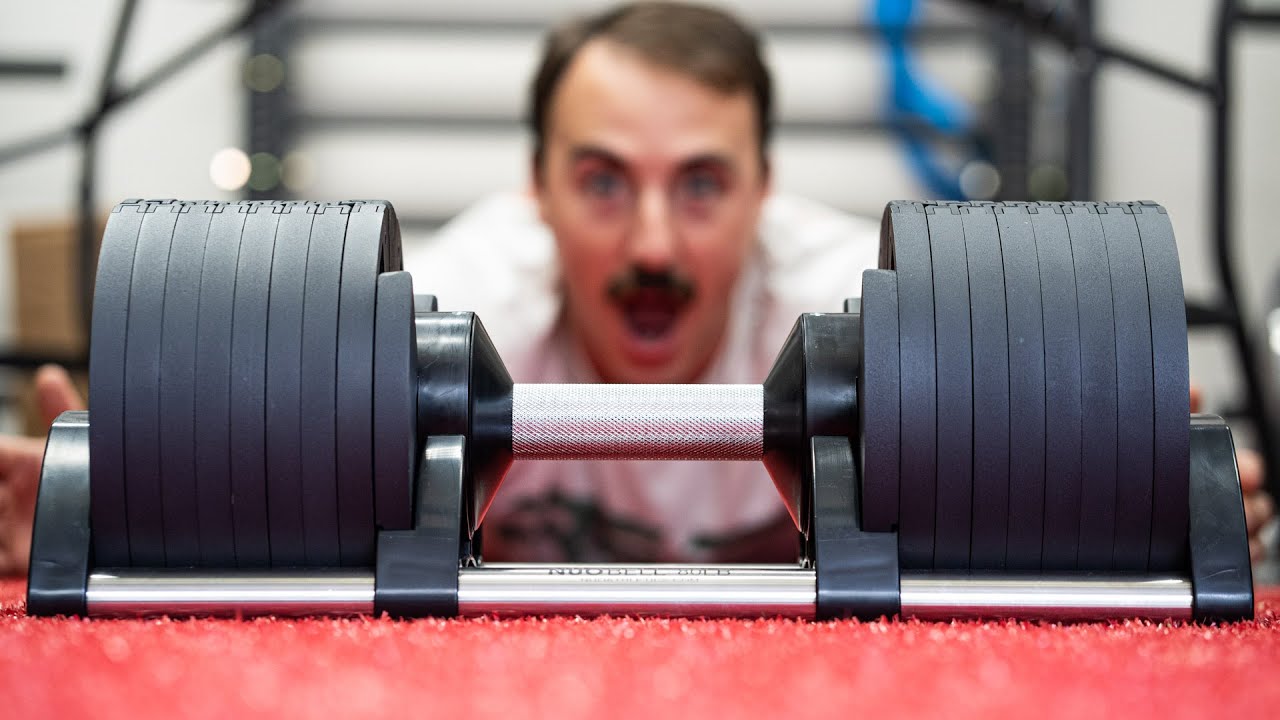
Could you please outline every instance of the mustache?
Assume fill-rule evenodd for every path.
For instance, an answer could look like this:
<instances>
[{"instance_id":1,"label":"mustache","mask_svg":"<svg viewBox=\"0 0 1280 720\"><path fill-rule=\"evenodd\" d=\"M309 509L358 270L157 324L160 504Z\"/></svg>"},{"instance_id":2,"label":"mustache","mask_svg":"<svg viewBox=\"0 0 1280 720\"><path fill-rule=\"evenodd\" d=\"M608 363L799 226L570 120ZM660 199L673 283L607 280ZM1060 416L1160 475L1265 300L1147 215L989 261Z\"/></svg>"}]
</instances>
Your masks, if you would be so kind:
<instances>
[{"instance_id":1,"label":"mustache","mask_svg":"<svg viewBox=\"0 0 1280 720\"><path fill-rule=\"evenodd\" d=\"M693 299L695 293L694 280L672 268L657 271L635 266L628 268L610 280L607 289L608 296L616 302L625 303L635 299L639 295L659 294L682 305Z\"/></svg>"}]
</instances>

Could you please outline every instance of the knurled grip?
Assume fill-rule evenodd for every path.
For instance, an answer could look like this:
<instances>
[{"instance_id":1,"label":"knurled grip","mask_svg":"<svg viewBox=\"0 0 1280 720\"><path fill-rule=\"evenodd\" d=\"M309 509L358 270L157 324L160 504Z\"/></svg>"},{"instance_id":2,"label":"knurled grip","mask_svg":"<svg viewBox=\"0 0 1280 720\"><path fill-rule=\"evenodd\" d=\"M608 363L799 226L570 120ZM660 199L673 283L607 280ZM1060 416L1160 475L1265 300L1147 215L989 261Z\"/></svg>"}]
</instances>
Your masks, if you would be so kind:
<instances>
[{"instance_id":1,"label":"knurled grip","mask_svg":"<svg viewBox=\"0 0 1280 720\"><path fill-rule=\"evenodd\" d=\"M759 385L736 385L516 384L513 388L512 425L512 449L516 458L553 459L622 459L759 460L763 452L763 387Z\"/></svg>"}]
</instances>

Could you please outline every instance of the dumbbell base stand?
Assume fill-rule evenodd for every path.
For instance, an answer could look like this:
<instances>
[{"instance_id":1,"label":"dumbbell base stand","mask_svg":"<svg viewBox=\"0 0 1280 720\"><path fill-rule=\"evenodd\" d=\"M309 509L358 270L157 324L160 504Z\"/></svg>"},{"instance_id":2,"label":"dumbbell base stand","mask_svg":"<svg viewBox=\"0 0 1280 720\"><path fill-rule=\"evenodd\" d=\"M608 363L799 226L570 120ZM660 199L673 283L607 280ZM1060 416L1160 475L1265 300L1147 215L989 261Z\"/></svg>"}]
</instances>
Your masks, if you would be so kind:
<instances>
[{"instance_id":1,"label":"dumbbell base stand","mask_svg":"<svg viewBox=\"0 0 1280 720\"><path fill-rule=\"evenodd\" d=\"M787 617L812 619L816 612L816 573L794 565L563 565L495 563L459 571L458 609L461 616L614 615L677 617ZM1191 581L1175 576L1095 575L1011 576L906 572L901 577L901 616L930 620L1016 617L1021 619L1086 621L1125 618L1191 621L1193 598ZM244 572L150 571L122 569L97 571L88 578L87 614L102 617L139 617L165 614L238 617L267 615L299 616L372 614L374 573L358 570Z\"/></svg>"}]
</instances>

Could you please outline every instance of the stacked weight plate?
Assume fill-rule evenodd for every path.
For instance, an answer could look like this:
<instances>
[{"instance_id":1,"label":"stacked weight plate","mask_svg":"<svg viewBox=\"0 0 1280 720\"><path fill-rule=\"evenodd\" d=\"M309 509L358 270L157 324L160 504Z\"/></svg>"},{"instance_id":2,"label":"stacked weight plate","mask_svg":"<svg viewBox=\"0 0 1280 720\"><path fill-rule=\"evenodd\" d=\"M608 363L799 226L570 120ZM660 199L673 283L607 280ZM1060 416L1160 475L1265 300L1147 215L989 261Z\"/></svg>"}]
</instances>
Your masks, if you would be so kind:
<instances>
[{"instance_id":1,"label":"stacked weight plate","mask_svg":"<svg viewBox=\"0 0 1280 720\"><path fill-rule=\"evenodd\" d=\"M91 522L96 567L318 567L372 564L377 530L410 528L413 413L400 406L412 401L412 289L401 269L400 240L392 207L378 202L319 203L127 201L114 209L104 236L95 290L90 377ZM377 336L395 337L395 348L377 353ZM375 463L376 452L387 446L398 460Z\"/></svg>"},{"instance_id":2,"label":"stacked weight plate","mask_svg":"<svg viewBox=\"0 0 1280 720\"><path fill-rule=\"evenodd\" d=\"M882 227L881 268L864 274L862 407L863 519L867 531L898 530L903 569L1076 570L1166 571L1184 565L1188 522L1188 373L1184 300L1175 243L1166 211L1153 203L900 203L890 204Z\"/></svg>"}]
</instances>

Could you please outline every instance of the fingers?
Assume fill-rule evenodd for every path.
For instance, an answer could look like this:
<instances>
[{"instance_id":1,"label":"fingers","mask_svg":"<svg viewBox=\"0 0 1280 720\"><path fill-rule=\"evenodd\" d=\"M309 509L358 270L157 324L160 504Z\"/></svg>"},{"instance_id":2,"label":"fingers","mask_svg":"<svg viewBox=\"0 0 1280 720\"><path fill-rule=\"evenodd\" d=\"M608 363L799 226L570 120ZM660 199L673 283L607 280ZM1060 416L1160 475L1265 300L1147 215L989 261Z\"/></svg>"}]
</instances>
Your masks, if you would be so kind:
<instances>
[{"instance_id":1,"label":"fingers","mask_svg":"<svg viewBox=\"0 0 1280 720\"><path fill-rule=\"evenodd\" d=\"M1269 494L1263 490L1264 476L1264 466L1260 455L1251 449L1242 449L1237 452L1237 464L1242 492L1251 561L1257 563L1265 558L1266 548L1260 536L1262 529L1275 517L1275 505Z\"/></svg>"},{"instance_id":2,"label":"fingers","mask_svg":"<svg viewBox=\"0 0 1280 720\"><path fill-rule=\"evenodd\" d=\"M0 436L0 576L24 573L27 567L34 509L39 479L39 471L44 443L42 439L20 437Z\"/></svg>"},{"instance_id":3,"label":"fingers","mask_svg":"<svg viewBox=\"0 0 1280 720\"><path fill-rule=\"evenodd\" d=\"M19 513L6 506L17 504L4 497L4 493L0 492L0 579L9 576L25 574L28 569L31 542L32 520L30 515Z\"/></svg>"},{"instance_id":4,"label":"fingers","mask_svg":"<svg viewBox=\"0 0 1280 720\"><path fill-rule=\"evenodd\" d=\"M1274 516L1274 503L1268 494L1260 492L1246 497L1244 502L1245 508L1246 524L1248 532L1251 537L1257 534Z\"/></svg>"},{"instance_id":5,"label":"fingers","mask_svg":"<svg viewBox=\"0 0 1280 720\"><path fill-rule=\"evenodd\" d=\"M1202 399L1202 393L1197 385L1192 384L1190 387L1190 413L1198 413L1200 410Z\"/></svg>"},{"instance_id":6,"label":"fingers","mask_svg":"<svg viewBox=\"0 0 1280 720\"><path fill-rule=\"evenodd\" d=\"M1237 463L1242 491L1246 496L1262 490L1264 479L1263 464L1260 454L1250 449L1242 449L1237 451Z\"/></svg>"},{"instance_id":7,"label":"fingers","mask_svg":"<svg viewBox=\"0 0 1280 720\"><path fill-rule=\"evenodd\" d=\"M37 372L35 378L37 401L44 426L49 427L59 415L65 411L84 409L84 403L70 376L64 368L56 365L44 365Z\"/></svg>"},{"instance_id":8,"label":"fingers","mask_svg":"<svg viewBox=\"0 0 1280 720\"><path fill-rule=\"evenodd\" d=\"M15 477L32 468L38 469L42 460L44 440L39 438L31 438L16 436L0 435L0 485L13 481Z\"/></svg>"}]
</instances>

